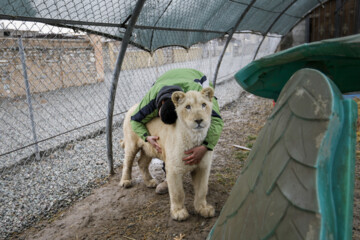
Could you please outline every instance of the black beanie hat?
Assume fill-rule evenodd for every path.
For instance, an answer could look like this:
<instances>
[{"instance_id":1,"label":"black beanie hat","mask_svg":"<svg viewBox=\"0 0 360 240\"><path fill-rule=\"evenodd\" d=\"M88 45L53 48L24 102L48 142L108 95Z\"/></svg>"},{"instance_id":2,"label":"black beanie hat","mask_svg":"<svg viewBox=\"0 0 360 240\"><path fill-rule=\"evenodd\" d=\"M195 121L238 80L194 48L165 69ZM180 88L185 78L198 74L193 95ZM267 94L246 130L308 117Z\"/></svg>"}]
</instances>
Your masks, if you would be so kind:
<instances>
[{"instance_id":1,"label":"black beanie hat","mask_svg":"<svg viewBox=\"0 0 360 240\"><path fill-rule=\"evenodd\" d=\"M164 102L161 107L160 116L161 120L166 124L172 124L176 122L177 118L177 114L175 110L175 106L171 99L167 98Z\"/></svg>"},{"instance_id":2,"label":"black beanie hat","mask_svg":"<svg viewBox=\"0 0 360 240\"><path fill-rule=\"evenodd\" d=\"M173 85L174 86L166 86L162 87L160 91L158 93L155 102L156 100L156 105L159 110L160 106L161 108L162 100L171 99L172 93L176 91L184 91L181 88L181 87Z\"/></svg>"},{"instance_id":3,"label":"black beanie hat","mask_svg":"<svg viewBox=\"0 0 360 240\"><path fill-rule=\"evenodd\" d=\"M166 124L171 124L175 123L177 118L177 114L175 110L175 106L171 99L172 93L176 91L184 91L178 86L173 85L175 86L165 86L161 89L157 95L156 100L156 105L159 110L161 106L160 116L161 120ZM163 99L164 100L164 104L162 104Z\"/></svg>"}]
</instances>

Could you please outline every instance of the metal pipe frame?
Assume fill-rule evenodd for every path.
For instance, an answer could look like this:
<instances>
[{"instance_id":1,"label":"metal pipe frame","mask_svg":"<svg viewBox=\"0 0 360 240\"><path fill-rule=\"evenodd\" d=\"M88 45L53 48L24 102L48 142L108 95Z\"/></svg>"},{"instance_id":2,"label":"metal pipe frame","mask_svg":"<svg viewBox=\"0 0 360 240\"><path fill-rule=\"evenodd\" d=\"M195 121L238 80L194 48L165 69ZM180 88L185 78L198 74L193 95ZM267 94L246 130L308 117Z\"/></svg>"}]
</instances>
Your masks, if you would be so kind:
<instances>
[{"instance_id":1,"label":"metal pipe frame","mask_svg":"<svg viewBox=\"0 0 360 240\"><path fill-rule=\"evenodd\" d=\"M266 37L266 36L270 31L275 24L284 14L297 0L295 0L289 4L277 17L269 27L266 32L263 36L263 37L257 48L257 49L253 58L253 60L255 60L262 45Z\"/></svg>"},{"instance_id":2,"label":"metal pipe frame","mask_svg":"<svg viewBox=\"0 0 360 240\"><path fill-rule=\"evenodd\" d=\"M224 55L229 44L231 39L232 39L233 35L236 31L236 30L248 12L256 1L257 0L252 0L252 1L247 7L238 20L234 26L230 31L229 35L219 59L217 65L214 75L213 84L214 90L216 86L216 82L218 74Z\"/></svg>"},{"instance_id":3,"label":"metal pipe frame","mask_svg":"<svg viewBox=\"0 0 360 240\"><path fill-rule=\"evenodd\" d=\"M15 16L0 14L0 19L4 19L20 21L31 21L54 25L62 25L62 27L75 28L81 28L79 26L100 26L105 27L122 28L126 29L130 27L126 22L119 24L115 23L95 22L83 21L77 20L57 19L43 18L37 17ZM181 28L161 27L141 25L136 25L132 26L136 29L159 30L177 31L184 32L198 32L209 33L226 34L226 32L222 31L211 30L201 29L191 29ZM86 28L84 31L88 31Z\"/></svg>"},{"instance_id":4,"label":"metal pipe frame","mask_svg":"<svg viewBox=\"0 0 360 240\"><path fill-rule=\"evenodd\" d=\"M110 94L108 104L108 110L106 128L107 152L108 162L109 166L109 170L110 176L114 174L113 158L112 139L112 135L113 113L114 109L116 92L119 78L122 64L124 59L128 44L129 44L132 33L135 25L143 7L146 0L138 0L135 7L128 26L124 35L122 42L121 47L116 63L115 67L112 81L110 89Z\"/></svg>"}]
</instances>

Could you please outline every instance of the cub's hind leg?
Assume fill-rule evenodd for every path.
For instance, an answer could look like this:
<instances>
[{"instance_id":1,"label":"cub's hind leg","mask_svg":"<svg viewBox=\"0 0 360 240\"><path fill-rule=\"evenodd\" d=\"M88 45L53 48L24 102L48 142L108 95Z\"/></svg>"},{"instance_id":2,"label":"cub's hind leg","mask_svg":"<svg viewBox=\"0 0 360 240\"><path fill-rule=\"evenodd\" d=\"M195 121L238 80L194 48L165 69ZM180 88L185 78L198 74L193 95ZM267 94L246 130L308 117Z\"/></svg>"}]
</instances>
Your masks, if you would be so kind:
<instances>
[{"instance_id":1,"label":"cub's hind leg","mask_svg":"<svg viewBox=\"0 0 360 240\"><path fill-rule=\"evenodd\" d=\"M120 186L127 188L131 187L132 184L131 177L133 162L136 155L139 150L136 145L129 141L127 141L125 145L125 158L123 163L122 178L121 176Z\"/></svg>"},{"instance_id":2,"label":"cub's hind leg","mask_svg":"<svg viewBox=\"0 0 360 240\"><path fill-rule=\"evenodd\" d=\"M149 166L151 162L152 158L147 155L146 155L145 151L141 150L140 155L140 159L139 157L138 164L143 178L145 185L149 188L154 188L157 186L157 182L156 181L151 175L149 171Z\"/></svg>"}]
</instances>

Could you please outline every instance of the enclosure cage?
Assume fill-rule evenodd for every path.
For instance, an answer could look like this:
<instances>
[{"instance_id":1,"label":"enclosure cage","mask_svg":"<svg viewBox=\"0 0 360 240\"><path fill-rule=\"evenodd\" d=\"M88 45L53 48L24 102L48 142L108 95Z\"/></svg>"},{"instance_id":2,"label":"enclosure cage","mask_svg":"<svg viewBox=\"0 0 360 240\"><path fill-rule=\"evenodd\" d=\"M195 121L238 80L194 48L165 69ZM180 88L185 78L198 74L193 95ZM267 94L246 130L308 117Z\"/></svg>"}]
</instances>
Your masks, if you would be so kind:
<instances>
[{"instance_id":1,"label":"enclosure cage","mask_svg":"<svg viewBox=\"0 0 360 240\"><path fill-rule=\"evenodd\" d=\"M141 99L157 78L168 70L176 68L194 68L204 73L215 86L215 92L221 107L236 99L242 90L232 77L240 69L254 60L275 52L282 36L291 30L307 13L323 2L315 1L273 1L269 4L264 1L216 1L210 4L206 1L48 1L25 0L9 1L3 0L1 4L0 13L0 213L0 238L5 238L30 226L40 218L49 216L72 202L89 194L91 189L105 182L110 171L122 164L123 152L118 143L122 136L121 124L126 111ZM260 20L253 20L261 16Z\"/></svg>"}]
</instances>

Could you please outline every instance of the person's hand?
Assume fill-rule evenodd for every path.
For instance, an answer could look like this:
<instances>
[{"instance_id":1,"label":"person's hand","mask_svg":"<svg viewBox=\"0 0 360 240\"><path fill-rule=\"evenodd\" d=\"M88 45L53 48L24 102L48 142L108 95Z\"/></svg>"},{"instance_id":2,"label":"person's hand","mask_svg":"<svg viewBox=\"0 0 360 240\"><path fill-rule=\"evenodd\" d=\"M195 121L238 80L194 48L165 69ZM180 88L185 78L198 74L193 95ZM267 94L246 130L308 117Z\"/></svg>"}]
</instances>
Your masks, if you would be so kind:
<instances>
[{"instance_id":1,"label":"person's hand","mask_svg":"<svg viewBox=\"0 0 360 240\"><path fill-rule=\"evenodd\" d=\"M183 157L183 161L185 161L185 164L188 165L198 164L201 160L207 151L207 149L205 146L201 145L193 148L187 151L185 151L185 154L190 155L184 158Z\"/></svg>"},{"instance_id":2,"label":"person's hand","mask_svg":"<svg viewBox=\"0 0 360 240\"><path fill-rule=\"evenodd\" d=\"M157 136L147 136L146 138L147 142L148 142L156 149L158 153L162 153L162 150L160 146L157 141L158 139L159 141L159 137Z\"/></svg>"}]
</instances>

